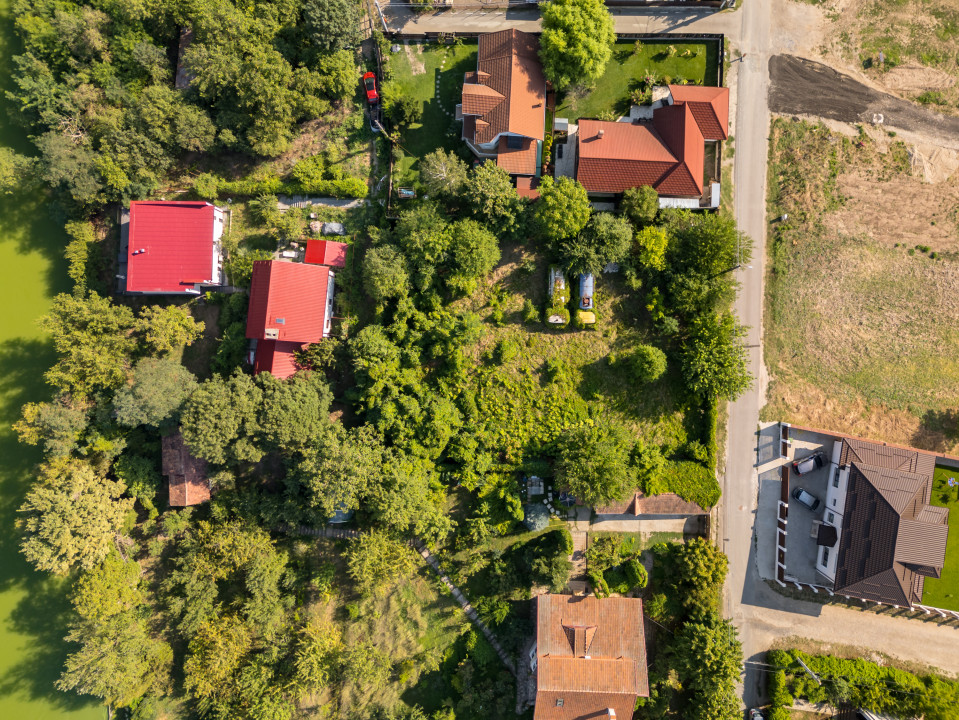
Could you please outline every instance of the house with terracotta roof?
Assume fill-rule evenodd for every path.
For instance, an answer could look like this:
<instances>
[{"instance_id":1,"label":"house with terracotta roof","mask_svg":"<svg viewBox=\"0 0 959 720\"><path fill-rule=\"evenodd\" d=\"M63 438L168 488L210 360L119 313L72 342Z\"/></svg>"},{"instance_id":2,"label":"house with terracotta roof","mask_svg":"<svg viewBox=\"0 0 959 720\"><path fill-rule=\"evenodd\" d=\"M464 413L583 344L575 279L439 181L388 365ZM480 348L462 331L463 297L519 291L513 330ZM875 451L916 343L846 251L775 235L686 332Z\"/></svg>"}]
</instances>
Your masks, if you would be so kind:
<instances>
[{"instance_id":1,"label":"house with terracotta roof","mask_svg":"<svg viewBox=\"0 0 959 720\"><path fill-rule=\"evenodd\" d=\"M921 602L925 577L939 578L945 563L949 509L930 505L936 456L922 451L843 437L834 443L823 520L817 534L818 552L816 570L831 581L835 594L906 608Z\"/></svg>"},{"instance_id":2,"label":"house with terracotta roof","mask_svg":"<svg viewBox=\"0 0 959 720\"><path fill-rule=\"evenodd\" d=\"M177 434L161 437L161 460L162 474L168 478L169 486L169 504L173 507L186 507L208 501L211 495L210 484L207 474L207 462L193 455L183 440L182 434L178 430Z\"/></svg>"},{"instance_id":3,"label":"house with terracotta roof","mask_svg":"<svg viewBox=\"0 0 959 720\"><path fill-rule=\"evenodd\" d=\"M330 335L333 311L334 273L329 266L271 260L254 262L250 291L249 312L245 336L253 341L252 360L255 373L267 371L282 380L297 372L293 353Z\"/></svg>"},{"instance_id":4,"label":"house with terracotta roof","mask_svg":"<svg viewBox=\"0 0 959 720\"><path fill-rule=\"evenodd\" d=\"M132 201L121 222L121 289L131 294L180 295L197 295L206 289L223 285L221 239L224 229L224 211L208 202L178 201Z\"/></svg>"},{"instance_id":5,"label":"house with terracotta roof","mask_svg":"<svg viewBox=\"0 0 959 720\"><path fill-rule=\"evenodd\" d=\"M514 176L533 176L539 174L542 141L545 133L546 83L538 56L539 42L537 36L513 29L479 35L477 70L465 73L461 104L456 106L456 117L463 122L462 138L477 158L494 161Z\"/></svg>"},{"instance_id":6,"label":"house with terracotta roof","mask_svg":"<svg viewBox=\"0 0 959 720\"><path fill-rule=\"evenodd\" d=\"M728 136L728 89L670 85L665 100L652 110L651 119L632 122L613 122L584 119L579 120L576 177L591 195L615 196L632 187L647 185L657 190L664 206L700 207L704 192L705 144L723 142ZM713 183L706 206L711 207L718 202L718 183Z\"/></svg>"},{"instance_id":7,"label":"house with terracotta roof","mask_svg":"<svg viewBox=\"0 0 959 720\"><path fill-rule=\"evenodd\" d=\"M637 697L649 697L642 599L631 598L596 598L592 596L542 595L536 598L536 645L531 655L531 669L536 681L534 720L598 720L616 718L627 720L632 717Z\"/></svg>"}]
</instances>

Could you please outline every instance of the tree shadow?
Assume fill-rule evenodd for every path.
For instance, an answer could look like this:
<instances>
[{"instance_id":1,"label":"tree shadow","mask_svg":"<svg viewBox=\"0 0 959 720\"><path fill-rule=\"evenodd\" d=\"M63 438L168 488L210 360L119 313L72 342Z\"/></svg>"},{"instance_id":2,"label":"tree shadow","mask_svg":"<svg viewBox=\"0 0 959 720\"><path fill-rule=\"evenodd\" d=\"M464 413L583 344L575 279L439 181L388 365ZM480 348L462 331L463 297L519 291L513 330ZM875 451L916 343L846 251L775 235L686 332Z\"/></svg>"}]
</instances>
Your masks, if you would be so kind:
<instances>
[{"instance_id":1,"label":"tree shadow","mask_svg":"<svg viewBox=\"0 0 959 720\"><path fill-rule=\"evenodd\" d=\"M940 452L948 452L959 439L959 411L953 409L943 410L929 410L921 417L919 426L911 440L911 444L918 448Z\"/></svg>"}]
</instances>

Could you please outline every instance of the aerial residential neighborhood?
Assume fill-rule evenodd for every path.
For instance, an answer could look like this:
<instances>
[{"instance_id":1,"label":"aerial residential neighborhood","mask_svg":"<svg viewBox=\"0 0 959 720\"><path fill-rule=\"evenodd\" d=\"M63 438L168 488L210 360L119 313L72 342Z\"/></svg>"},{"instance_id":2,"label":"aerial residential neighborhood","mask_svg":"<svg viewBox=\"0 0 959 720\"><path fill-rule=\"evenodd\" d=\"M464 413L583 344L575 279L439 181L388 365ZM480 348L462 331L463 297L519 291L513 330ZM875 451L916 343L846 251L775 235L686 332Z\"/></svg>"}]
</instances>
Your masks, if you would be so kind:
<instances>
[{"instance_id":1,"label":"aerial residential neighborhood","mask_svg":"<svg viewBox=\"0 0 959 720\"><path fill-rule=\"evenodd\" d=\"M5 322L0 326L0 553L0 717L36 720L826 720L959 720L959 147L959 8L949 0L592 0L399 2L395 0L36 1L0 3L0 251Z\"/></svg>"}]
</instances>

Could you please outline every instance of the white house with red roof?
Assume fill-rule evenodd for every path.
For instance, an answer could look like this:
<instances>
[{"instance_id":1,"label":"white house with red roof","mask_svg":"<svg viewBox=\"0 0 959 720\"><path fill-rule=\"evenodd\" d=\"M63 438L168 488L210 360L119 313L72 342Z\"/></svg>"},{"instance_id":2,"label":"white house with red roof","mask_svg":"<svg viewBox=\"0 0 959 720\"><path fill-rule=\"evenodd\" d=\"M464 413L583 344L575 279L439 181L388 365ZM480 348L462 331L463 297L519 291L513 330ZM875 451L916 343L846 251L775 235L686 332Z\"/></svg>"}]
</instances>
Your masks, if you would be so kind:
<instances>
[{"instance_id":1,"label":"white house with red roof","mask_svg":"<svg viewBox=\"0 0 959 720\"><path fill-rule=\"evenodd\" d=\"M120 275L122 289L131 294L153 294L157 295L200 294L204 289L223 285L221 240L225 224L224 211L208 202L196 201L132 201L130 205L128 221L121 223L121 247L125 249L125 260Z\"/></svg>"},{"instance_id":2,"label":"white house with red roof","mask_svg":"<svg viewBox=\"0 0 959 720\"><path fill-rule=\"evenodd\" d=\"M708 144L722 142L728 138L728 88L669 85L664 100L654 103L650 119L633 122L615 122L583 119L579 121L576 178L591 195L617 195L632 187L649 185L659 193L661 207L700 207L704 195L708 194L708 208L719 204L718 182L705 193L705 149Z\"/></svg>"},{"instance_id":3,"label":"white house with red roof","mask_svg":"<svg viewBox=\"0 0 959 720\"><path fill-rule=\"evenodd\" d=\"M294 353L330 335L333 311L334 273L330 267L320 265L271 260L254 262L251 285L246 337L254 341L253 356L254 373L269 372L281 379L289 377L296 372Z\"/></svg>"}]
</instances>

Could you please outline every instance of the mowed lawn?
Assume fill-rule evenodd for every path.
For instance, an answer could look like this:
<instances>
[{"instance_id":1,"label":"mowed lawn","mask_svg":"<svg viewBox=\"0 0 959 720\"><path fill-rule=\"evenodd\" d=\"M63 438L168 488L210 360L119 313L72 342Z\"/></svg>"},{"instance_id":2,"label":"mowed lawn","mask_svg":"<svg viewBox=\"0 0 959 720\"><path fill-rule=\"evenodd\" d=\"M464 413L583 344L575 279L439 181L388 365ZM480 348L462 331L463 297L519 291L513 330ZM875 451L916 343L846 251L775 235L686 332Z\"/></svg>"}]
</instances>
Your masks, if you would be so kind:
<instances>
[{"instance_id":1,"label":"mowed lawn","mask_svg":"<svg viewBox=\"0 0 959 720\"><path fill-rule=\"evenodd\" d=\"M923 605L959 611L959 469L942 467L937 467L935 471L931 504L950 508L948 541L944 568L940 579L926 578L922 600ZM948 483L951 478L958 484L950 488Z\"/></svg>"},{"instance_id":2,"label":"mowed lawn","mask_svg":"<svg viewBox=\"0 0 959 720\"><path fill-rule=\"evenodd\" d=\"M395 165L396 175L394 185L413 184L418 178L418 159L438 148L453 150L465 146L460 139L462 127L455 119L455 107L460 101L465 71L476 69L477 44L447 45L413 42L402 46L399 52L391 54L389 62L393 71L393 82L398 85L402 95L415 98L423 110L421 121L412 124L401 133L400 144L405 156Z\"/></svg>"},{"instance_id":3,"label":"mowed lawn","mask_svg":"<svg viewBox=\"0 0 959 720\"><path fill-rule=\"evenodd\" d=\"M716 86L718 78L719 43L671 42L643 42L638 53L634 42L617 42L614 47L613 55L603 75L587 91L571 87L557 105L557 116L577 120L581 118L598 118L605 113L612 113L619 117L629 112L631 91L639 86L643 77L649 75L655 78L657 83L675 83L682 80L695 85ZM671 55L668 50L671 45L674 49Z\"/></svg>"}]
</instances>

